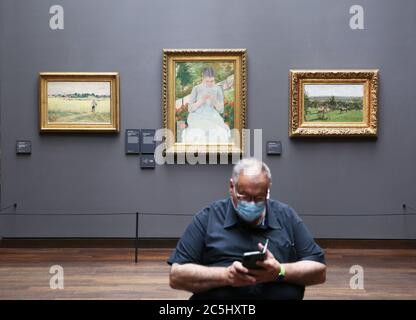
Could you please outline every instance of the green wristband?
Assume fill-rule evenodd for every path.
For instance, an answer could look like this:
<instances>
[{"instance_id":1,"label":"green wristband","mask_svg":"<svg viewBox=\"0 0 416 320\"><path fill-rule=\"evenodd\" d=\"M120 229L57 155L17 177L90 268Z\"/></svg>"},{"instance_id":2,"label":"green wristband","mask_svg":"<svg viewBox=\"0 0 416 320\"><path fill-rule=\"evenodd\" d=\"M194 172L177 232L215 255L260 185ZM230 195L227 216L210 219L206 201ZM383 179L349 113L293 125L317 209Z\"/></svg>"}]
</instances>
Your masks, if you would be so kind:
<instances>
[{"instance_id":1,"label":"green wristband","mask_svg":"<svg viewBox=\"0 0 416 320\"><path fill-rule=\"evenodd\" d=\"M283 280L285 276L285 268L283 264L280 264L280 271L278 275L278 281L283 281Z\"/></svg>"}]
</instances>

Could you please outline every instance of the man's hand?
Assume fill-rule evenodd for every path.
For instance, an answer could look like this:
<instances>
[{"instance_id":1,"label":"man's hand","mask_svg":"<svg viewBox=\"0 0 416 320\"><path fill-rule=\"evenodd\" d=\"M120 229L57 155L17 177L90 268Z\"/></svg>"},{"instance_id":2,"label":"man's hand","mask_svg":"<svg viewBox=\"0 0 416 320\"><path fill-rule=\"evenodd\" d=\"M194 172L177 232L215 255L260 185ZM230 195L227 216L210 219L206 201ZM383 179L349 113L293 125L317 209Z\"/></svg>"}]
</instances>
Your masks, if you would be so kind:
<instances>
[{"instance_id":1,"label":"man's hand","mask_svg":"<svg viewBox=\"0 0 416 320\"><path fill-rule=\"evenodd\" d=\"M237 261L236 260L233 264L226 268L226 281L230 286L237 287L252 285L256 283L256 278L250 275L249 274L249 270L243 266L241 262Z\"/></svg>"},{"instance_id":2,"label":"man's hand","mask_svg":"<svg viewBox=\"0 0 416 320\"><path fill-rule=\"evenodd\" d=\"M266 257L264 261L257 261L256 264L263 268L259 269L249 269L248 274L253 276L257 283L261 283L268 282L276 280L280 271L280 264L269 250L266 251ZM258 244L260 252L265 247L260 243Z\"/></svg>"}]
</instances>

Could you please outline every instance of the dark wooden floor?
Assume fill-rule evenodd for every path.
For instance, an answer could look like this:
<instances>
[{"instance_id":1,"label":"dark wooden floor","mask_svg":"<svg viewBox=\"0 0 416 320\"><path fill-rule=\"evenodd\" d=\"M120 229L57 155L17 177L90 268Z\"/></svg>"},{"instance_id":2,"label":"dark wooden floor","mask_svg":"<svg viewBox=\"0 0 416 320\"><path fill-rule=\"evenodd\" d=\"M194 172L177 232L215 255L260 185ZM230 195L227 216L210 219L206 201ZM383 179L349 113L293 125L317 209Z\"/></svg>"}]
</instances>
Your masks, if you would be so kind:
<instances>
[{"instance_id":1,"label":"dark wooden floor","mask_svg":"<svg viewBox=\"0 0 416 320\"><path fill-rule=\"evenodd\" d=\"M165 262L172 249L140 249L139 263L134 265L134 250L126 248L50 248L46 249L34 248L27 249L19 248L0 248L0 299L187 299L191 294L171 289L168 284L169 267ZM326 249L328 267L327 280L325 284L306 288L305 299L416 299L416 249ZM61 265L64 269L64 290L51 290L49 284L50 277L49 268L53 265ZM364 269L364 290L351 290L349 284L351 276L349 270L352 265L361 265Z\"/></svg>"}]
</instances>

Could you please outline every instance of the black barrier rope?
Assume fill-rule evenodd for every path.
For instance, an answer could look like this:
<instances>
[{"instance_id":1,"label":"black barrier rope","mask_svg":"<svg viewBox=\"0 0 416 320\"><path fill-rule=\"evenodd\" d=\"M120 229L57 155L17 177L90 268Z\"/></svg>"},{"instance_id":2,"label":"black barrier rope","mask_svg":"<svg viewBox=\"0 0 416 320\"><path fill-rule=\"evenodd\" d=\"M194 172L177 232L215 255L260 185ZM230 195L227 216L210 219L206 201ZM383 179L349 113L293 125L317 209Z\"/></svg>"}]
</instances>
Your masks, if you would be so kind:
<instances>
[{"instance_id":1,"label":"black barrier rope","mask_svg":"<svg viewBox=\"0 0 416 320\"><path fill-rule=\"evenodd\" d=\"M65 212L61 213L48 213L26 212L21 212L19 213L15 212L13 213L0 213L0 216L106 216L129 215L138 215L136 214L147 216L194 216L195 213L191 214L187 213L166 213L144 212L136 213L138 212L96 213L98 212L93 213L89 212L84 213L78 212L69 213ZM405 212L372 213L338 214L328 214L308 212L299 213L300 216L332 217L362 217L397 216L411 216L416 215L416 208L413 207L407 204L402 204L402 207ZM0 208L0 212L12 207L17 208L17 203L12 204L3 208ZM414 212L407 212L408 208L409 209Z\"/></svg>"},{"instance_id":2,"label":"black barrier rope","mask_svg":"<svg viewBox=\"0 0 416 320\"><path fill-rule=\"evenodd\" d=\"M110 216L131 215L135 215L135 213L78 213L80 212L72 213L35 213L37 212L28 213L22 212L24 213L0 213L0 216Z\"/></svg>"},{"instance_id":3,"label":"black barrier rope","mask_svg":"<svg viewBox=\"0 0 416 320\"><path fill-rule=\"evenodd\" d=\"M402 207L405 211L407 208L408 208L413 211L416 212L416 208L413 207L406 204L403 204Z\"/></svg>"},{"instance_id":4,"label":"black barrier rope","mask_svg":"<svg viewBox=\"0 0 416 320\"><path fill-rule=\"evenodd\" d=\"M128 215L132 216L137 213L0 213L0 216L113 216ZM412 216L416 215L416 212L404 213L396 213L389 213L355 214L329 214L307 213L299 213L299 216L326 217L368 217L391 216ZM191 217L195 215L195 214L168 213L139 213L139 215L146 216L186 216Z\"/></svg>"},{"instance_id":5,"label":"black barrier rope","mask_svg":"<svg viewBox=\"0 0 416 320\"><path fill-rule=\"evenodd\" d=\"M78 212L76 213L31 213L0 213L0 217L3 216L116 216L125 215L129 216L135 215L135 263L138 264L138 252L139 230L139 216L188 216L190 217L196 214L178 213L161 213L139 212L130 212L108 213L82 213ZM302 216L327 217L364 217L397 216L416 216L416 209L409 205L403 204L402 206L403 210L407 210L408 208L414 211L413 213L390 213L368 214L326 214L306 213L300 215ZM15 203L0 209L0 212L4 210L8 209L12 207L16 208L17 204Z\"/></svg>"},{"instance_id":6,"label":"black barrier rope","mask_svg":"<svg viewBox=\"0 0 416 320\"><path fill-rule=\"evenodd\" d=\"M325 214L305 213L301 213L298 215L303 216L317 216L328 217L349 216L364 216L362 217L369 216L409 216L416 215L416 213L391 213L371 214ZM140 215L146 215L153 216L157 215L166 216L193 216L196 214L187 214L167 213L140 213Z\"/></svg>"},{"instance_id":7,"label":"black barrier rope","mask_svg":"<svg viewBox=\"0 0 416 320\"><path fill-rule=\"evenodd\" d=\"M139 212L136 212L136 216L135 231L135 262L137 265L138 261L138 247L139 233L138 235L139 227Z\"/></svg>"}]
</instances>

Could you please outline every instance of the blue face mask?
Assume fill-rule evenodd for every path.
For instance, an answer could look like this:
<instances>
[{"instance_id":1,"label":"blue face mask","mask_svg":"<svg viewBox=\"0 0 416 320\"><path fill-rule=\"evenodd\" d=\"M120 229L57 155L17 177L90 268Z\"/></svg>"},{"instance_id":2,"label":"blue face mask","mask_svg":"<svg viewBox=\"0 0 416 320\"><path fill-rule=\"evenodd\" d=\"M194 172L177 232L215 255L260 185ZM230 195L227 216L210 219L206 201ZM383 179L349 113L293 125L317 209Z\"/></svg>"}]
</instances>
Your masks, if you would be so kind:
<instances>
[{"instance_id":1,"label":"blue face mask","mask_svg":"<svg viewBox=\"0 0 416 320\"><path fill-rule=\"evenodd\" d=\"M265 202L261 202L257 203L253 202L241 201L238 200L236 210L239 217L243 220L250 223L255 221L260 218L260 217L265 210Z\"/></svg>"}]
</instances>

